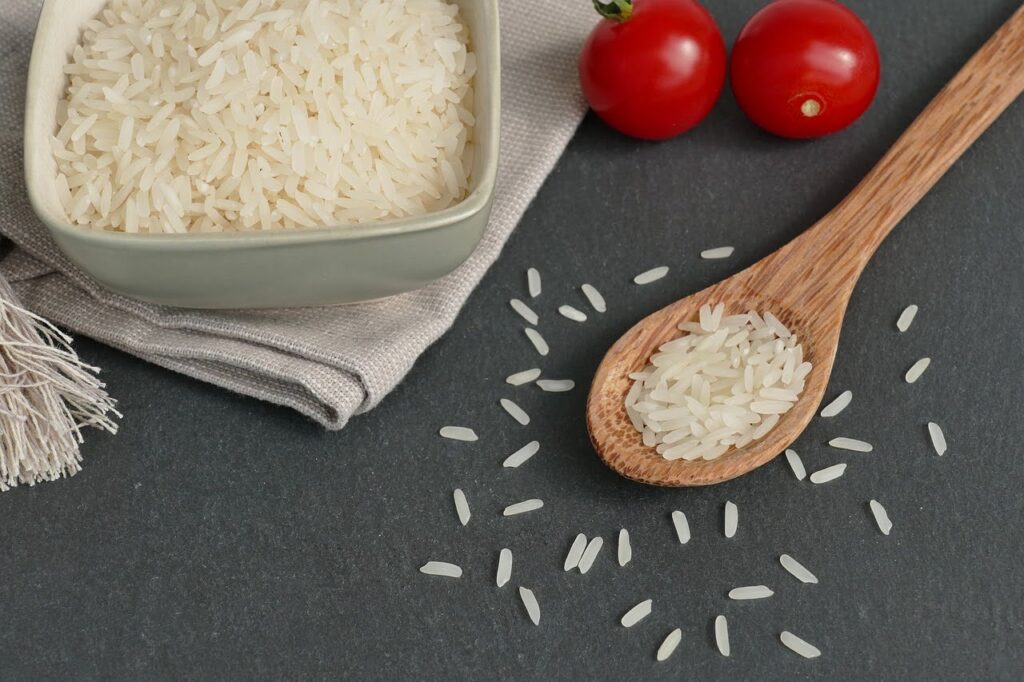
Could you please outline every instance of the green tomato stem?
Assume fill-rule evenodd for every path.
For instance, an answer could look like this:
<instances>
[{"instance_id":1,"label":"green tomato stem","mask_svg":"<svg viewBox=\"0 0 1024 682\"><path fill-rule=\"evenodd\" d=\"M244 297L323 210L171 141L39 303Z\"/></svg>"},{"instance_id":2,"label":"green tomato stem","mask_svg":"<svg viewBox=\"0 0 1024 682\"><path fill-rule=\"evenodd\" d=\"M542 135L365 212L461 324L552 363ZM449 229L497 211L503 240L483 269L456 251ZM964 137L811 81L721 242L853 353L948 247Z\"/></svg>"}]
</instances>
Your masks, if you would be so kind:
<instances>
[{"instance_id":1,"label":"green tomato stem","mask_svg":"<svg viewBox=\"0 0 1024 682\"><path fill-rule=\"evenodd\" d=\"M631 16L633 12L633 0L610 0L608 3L601 0L592 0L596 10L602 17L621 22L627 21Z\"/></svg>"}]
</instances>

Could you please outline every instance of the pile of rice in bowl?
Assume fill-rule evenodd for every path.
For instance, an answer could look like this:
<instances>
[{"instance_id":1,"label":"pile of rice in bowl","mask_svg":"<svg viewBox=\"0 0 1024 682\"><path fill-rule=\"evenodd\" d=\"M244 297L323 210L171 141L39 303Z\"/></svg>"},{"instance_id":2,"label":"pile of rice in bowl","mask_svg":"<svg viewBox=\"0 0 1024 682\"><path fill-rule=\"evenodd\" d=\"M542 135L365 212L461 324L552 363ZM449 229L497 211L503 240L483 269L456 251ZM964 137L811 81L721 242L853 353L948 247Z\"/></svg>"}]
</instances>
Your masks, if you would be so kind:
<instances>
[{"instance_id":1,"label":"pile of rice in bowl","mask_svg":"<svg viewBox=\"0 0 1024 682\"><path fill-rule=\"evenodd\" d=\"M352 225L385 218L413 216L444 209L466 198L473 167L473 81L477 62L457 6L446 0L111 0L99 16L88 22L65 70L70 79L52 145L58 168L55 185L69 221L95 230L176 234Z\"/></svg>"}]
</instances>

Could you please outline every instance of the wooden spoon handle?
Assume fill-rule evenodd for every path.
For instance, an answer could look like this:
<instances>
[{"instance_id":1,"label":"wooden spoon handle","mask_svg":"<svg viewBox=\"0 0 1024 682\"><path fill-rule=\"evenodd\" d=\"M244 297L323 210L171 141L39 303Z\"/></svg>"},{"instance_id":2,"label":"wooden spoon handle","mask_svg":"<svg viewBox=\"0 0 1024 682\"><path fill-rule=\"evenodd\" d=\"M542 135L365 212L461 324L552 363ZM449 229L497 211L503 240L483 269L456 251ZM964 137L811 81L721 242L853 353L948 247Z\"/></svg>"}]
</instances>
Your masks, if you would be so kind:
<instances>
[{"instance_id":1,"label":"wooden spoon handle","mask_svg":"<svg viewBox=\"0 0 1024 682\"><path fill-rule=\"evenodd\" d=\"M816 225L777 254L796 263L812 264L820 276L803 278L808 288L825 288L837 293L852 288L864 267L882 241L971 145L1024 90L1024 9L1022 5L932 101L874 168L844 200ZM797 298L808 292L791 290L789 294Z\"/></svg>"}]
</instances>

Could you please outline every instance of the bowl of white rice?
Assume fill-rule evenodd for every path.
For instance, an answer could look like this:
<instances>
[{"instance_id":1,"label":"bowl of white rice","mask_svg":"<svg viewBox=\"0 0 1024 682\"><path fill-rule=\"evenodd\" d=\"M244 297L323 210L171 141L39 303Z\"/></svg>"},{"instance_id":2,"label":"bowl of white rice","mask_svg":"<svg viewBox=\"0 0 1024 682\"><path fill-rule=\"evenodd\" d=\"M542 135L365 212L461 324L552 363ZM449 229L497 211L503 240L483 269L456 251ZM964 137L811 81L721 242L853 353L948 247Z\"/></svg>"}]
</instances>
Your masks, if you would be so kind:
<instances>
[{"instance_id":1,"label":"bowl of white rice","mask_svg":"<svg viewBox=\"0 0 1024 682\"><path fill-rule=\"evenodd\" d=\"M258 308L329 305L375 299L417 289L454 271L470 254L482 236L491 208L497 167L500 108L500 66L497 0L46 0L41 13L29 71L25 136L25 176L32 206L69 259L104 286L130 297L159 304L203 308Z\"/></svg>"}]
</instances>

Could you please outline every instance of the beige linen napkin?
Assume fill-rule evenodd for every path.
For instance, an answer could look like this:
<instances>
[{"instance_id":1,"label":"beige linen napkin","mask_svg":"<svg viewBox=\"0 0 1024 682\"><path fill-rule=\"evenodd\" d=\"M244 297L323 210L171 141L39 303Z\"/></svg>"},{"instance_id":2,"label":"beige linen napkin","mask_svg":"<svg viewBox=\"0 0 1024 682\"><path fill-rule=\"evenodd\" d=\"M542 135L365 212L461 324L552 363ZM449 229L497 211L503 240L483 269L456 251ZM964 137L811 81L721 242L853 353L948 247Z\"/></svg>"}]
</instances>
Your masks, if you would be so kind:
<instances>
[{"instance_id":1,"label":"beige linen napkin","mask_svg":"<svg viewBox=\"0 0 1024 682\"><path fill-rule=\"evenodd\" d=\"M499 254L505 242L573 134L585 110L578 89L576 67L578 48L595 18L590 0L502 0L503 111L501 160L493 215L483 241L469 260L454 273L423 290L372 303L344 307L261 311L193 311L140 303L103 290L62 256L30 209L22 177L22 127L25 79L40 0L0 0L0 234L12 240L14 248L5 249L0 238L0 276L7 278L27 308L74 332L83 334L167 368L251 396L294 408L331 429L341 429L352 415L369 410L401 381L420 354L449 328L467 297Z\"/></svg>"}]
</instances>

